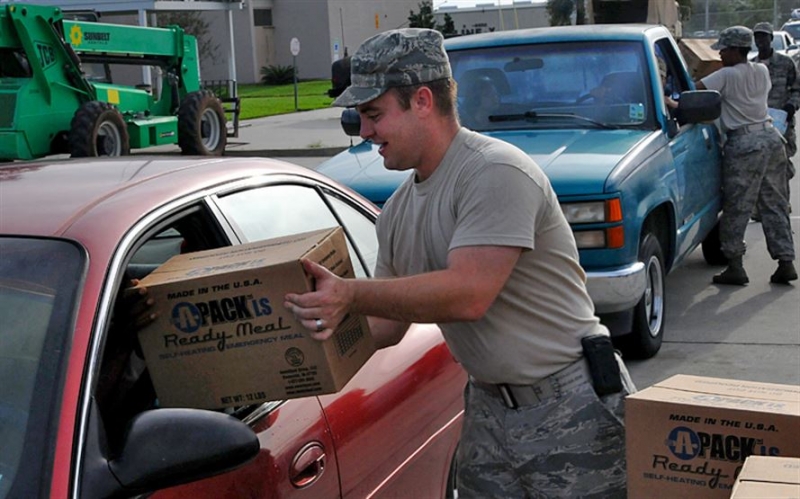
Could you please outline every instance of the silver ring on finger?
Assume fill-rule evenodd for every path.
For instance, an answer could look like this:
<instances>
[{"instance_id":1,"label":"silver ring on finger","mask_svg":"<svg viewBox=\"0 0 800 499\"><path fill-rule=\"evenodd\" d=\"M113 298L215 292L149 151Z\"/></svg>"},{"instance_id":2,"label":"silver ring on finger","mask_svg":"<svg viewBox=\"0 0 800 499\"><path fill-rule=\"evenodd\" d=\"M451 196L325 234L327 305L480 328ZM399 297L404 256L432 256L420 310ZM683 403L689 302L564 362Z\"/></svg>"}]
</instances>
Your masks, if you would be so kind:
<instances>
[{"instance_id":1,"label":"silver ring on finger","mask_svg":"<svg viewBox=\"0 0 800 499\"><path fill-rule=\"evenodd\" d=\"M316 332L320 332L324 330L324 324L322 319L319 318L315 320L316 330Z\"/></svg>"}]
</instances>

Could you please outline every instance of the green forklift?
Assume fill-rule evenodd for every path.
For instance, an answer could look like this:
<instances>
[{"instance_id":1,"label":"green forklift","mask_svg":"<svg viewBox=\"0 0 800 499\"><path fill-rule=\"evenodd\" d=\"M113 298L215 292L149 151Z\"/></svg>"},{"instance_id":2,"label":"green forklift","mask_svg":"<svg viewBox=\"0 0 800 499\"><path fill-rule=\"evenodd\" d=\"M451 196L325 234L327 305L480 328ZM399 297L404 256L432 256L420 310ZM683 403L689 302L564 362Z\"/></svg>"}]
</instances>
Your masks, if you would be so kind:
<instances>
[{"instance_id":1,"label":"green forklift","mask_svg":"<svg viewBox=\"0 0 800 499\"><path fill-rule=\"evenodd\" d=\"M183 155L223 155L228 135L225 111L220 100L212 91L202 88L196 39L176 26L161 28L109 24L84 20L66 19L60 8L19 3L0 5L0 160L29 160L49 155L67 153L74 157L111 156L128 155L131 150L177 143ZM151 66L160 68L159 92L155 92L150 84L122 85L113 83L109 68L113 65Z\"/></svg>"}]
</instances>

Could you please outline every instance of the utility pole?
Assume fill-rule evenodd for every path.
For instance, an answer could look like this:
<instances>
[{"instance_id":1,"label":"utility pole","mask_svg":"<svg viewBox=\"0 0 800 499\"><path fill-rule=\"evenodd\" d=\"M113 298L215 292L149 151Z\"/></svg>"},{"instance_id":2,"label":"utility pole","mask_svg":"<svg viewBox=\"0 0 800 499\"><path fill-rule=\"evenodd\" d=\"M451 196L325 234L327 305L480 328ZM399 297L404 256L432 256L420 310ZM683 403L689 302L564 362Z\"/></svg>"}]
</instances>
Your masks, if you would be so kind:
<instances>
[{"instance_id":1,"label":"utility pole","mask_svg":"<svg viewBox=\"0 0 800 499\"><path fill-rule=\"evenodd\" d=\"M707 34L709 30L709 0L705 0L705 16L704 33Z\"/></svg>"}]
</instances>

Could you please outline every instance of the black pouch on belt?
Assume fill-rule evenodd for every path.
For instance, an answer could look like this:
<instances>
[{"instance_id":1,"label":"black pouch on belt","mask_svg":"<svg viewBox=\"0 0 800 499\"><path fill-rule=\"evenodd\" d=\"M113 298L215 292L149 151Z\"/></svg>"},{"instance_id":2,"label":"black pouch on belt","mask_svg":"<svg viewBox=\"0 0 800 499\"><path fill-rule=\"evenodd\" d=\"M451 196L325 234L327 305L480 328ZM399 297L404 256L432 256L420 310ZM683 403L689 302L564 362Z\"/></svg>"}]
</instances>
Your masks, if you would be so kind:
<instances>
[{"instance_id":1,"label":"black pouch on belt","mask_svg":"<svg viewBox=\"0 0 800 499\"><path fill-rule=\"evenodd\" d=\"M582 346L584 355L588 363L594 388L598 396L602 396L620 392L623 388L619 365L615 357L615 351L610 337L606 335L593 335L581 339Z\"/></svg>"}]
</instances>

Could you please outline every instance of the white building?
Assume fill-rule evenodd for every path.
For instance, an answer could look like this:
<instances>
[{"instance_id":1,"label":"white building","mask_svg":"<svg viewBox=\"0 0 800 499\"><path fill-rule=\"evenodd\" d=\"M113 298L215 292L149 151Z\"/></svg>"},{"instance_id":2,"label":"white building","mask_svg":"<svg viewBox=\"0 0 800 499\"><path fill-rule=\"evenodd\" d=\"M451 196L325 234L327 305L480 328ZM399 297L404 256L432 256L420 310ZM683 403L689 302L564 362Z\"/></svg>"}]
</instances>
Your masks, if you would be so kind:
<instances>
[{"instance_id":1,"label":"white building","mask_svg":"<svg viewBox=\"0 0 800 499\"><path fill-rule=\"evenodd\" d=\"M290 50L290 41L296 37L300 43L300 53L295 57L299 75L302 79L325 79L331 77L331 63L345 55L345 51L352 53L363 40L385 30L407 26L410 12L418 10L418 0L136 0L23 0L29 3L59 6L64 10L94 10L101 14L101 22L126 24L155 25L154 14L160 12L194 10L202 12L214 36L214 44L218 46L218 60L201 60L201 73L204 80L235 80L241 83L252 83L260 81L260 69L264 66L274 65L289 66L295 61Z\"/></svg>"}]
</instances>

